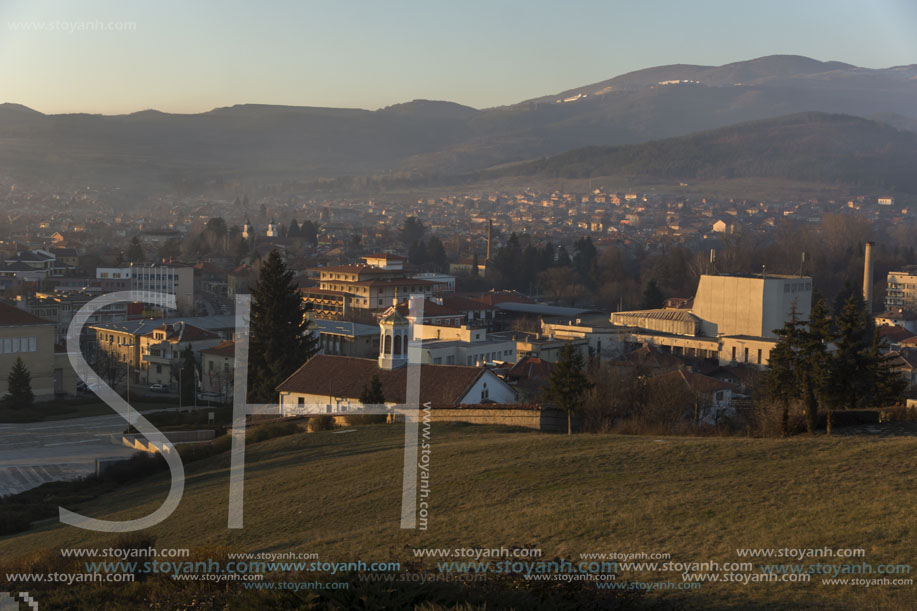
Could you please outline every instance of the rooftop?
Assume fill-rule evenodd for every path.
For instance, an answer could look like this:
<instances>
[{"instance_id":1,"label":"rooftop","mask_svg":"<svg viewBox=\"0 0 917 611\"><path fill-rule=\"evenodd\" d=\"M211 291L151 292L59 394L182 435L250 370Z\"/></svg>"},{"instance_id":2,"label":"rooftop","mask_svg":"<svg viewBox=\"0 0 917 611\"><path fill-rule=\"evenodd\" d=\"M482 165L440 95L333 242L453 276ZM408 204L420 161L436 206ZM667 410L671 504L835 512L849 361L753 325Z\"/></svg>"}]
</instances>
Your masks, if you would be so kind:
<instances>
[{"instance_id":1,"label":"rooftop","mask_svg":"<svg viewBox=\"0 0 917 611\"><path fill-rule=\"evenodd\" d=\"M380 369L376 360L341 356L315 355L277 387L277 391L354 399L359 397L364 387L368 387L373 375L378 375L382 386L383 395L387 402L405 403L408 367L391 370ZM420 402L447 405L457 405L477 379L487 371L483 368L448 365L426 365L420 365Z\"/></svg>"}]
</instances>

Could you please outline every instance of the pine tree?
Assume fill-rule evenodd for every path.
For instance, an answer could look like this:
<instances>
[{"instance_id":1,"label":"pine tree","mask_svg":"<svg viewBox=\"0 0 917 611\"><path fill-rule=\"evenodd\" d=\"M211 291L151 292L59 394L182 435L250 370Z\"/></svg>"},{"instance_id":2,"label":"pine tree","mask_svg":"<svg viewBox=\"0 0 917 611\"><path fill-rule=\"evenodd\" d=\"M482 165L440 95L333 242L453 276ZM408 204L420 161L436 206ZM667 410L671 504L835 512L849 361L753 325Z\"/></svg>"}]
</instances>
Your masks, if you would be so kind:
<instances>
[{"instance_id":1,"label":"pine tree","mask_svg":"<svg viewBox=\"0 0 917 611\"><path fill-rule=\"evenodd\" d=\"M194 403L197 384L197 366L191 345L188 345L182 353L180 396L180 401L183 406L188 406Z\"/></svg>"},{"instance_id":2,"label":"pine tree","mask_svg":"<svg viewBox=\"0 0 917 611\"><path fill-rule=\"evenodd\" d=\"M250 336L249 382L249 400L254 403L267 403L275 400L275 387L317 352L318 340L309 333L308 307L303 301L293 281L293 274L276 251L272 251L261 266L258 283L251 289L252 301Z\"/></svg>"},{"instance_id":3,"label":"pine tree","mask_svg":"<svg viewBox=\"0 0 917 611\"><path fill-rule=\"evenodd\" d=\"M305 242L313 247L317 245L317 232L318 230L315 224L311 221L306 220L300 226L299 234Z\"/></svg>"},{"instance_id":4,"label":"pine tree","mask_svg":"<svg viewBox=\"0 0 917 611\"><path fill-rule=\"evenodd\" d=\"M295 218L290 221L289 229L288 227L287 232L287 236L290 238L301 238L300 226Z\"/></svg>"},{"instance_id":5,"label":"pine tree","mask_svg":"<svg viewBox=\"0 0 917 611\"><path fill-rule=\"evenodd\" d=\"M826 345L830 339L830 322L826 303L815 293L813 297L814 304L811 310L807 327L801 333L800 360L796 374L802 389L807 429L810 434L814 434L818 420L819 404L825 390L828 361ZM827 433L830 434L831 416L829 408L827 416Z\"/></svg>"},{"instance_id":6,"label":"pine tree","mask_svg":"<svg viewBox=\"0 0 917 611\"><path fill-rule=\"evenodd\" d=\"M643 294L641 307L644 309L655 309L662 308L665 302L665 299L655 280L650 280Z\"/></svg>"},{"instance_id":7,"label":"pine tree","mask_svg":"<svg viewBox=\"0 0 917 611\"><path fill-rule=\"evenodd\" d=\"M426 249L429 263L435 267L439 271L444 271L447 267L448 261L444 246L441 241L437 236L433 235L428 240Z\"/></svg>"},{"instance_id":8,"label":"pine tree","mask_svg":"<svg viewBox=\"0 0 917 611\"><path fill-rule=\"evenodd\" d=\"M581 353L568 342L563 348L558 361L549 379L549 383L545 391L545 397L567 413L568 427L568 435L572 433L572 414L583 406L584 396L593 386L584 372L584 361Z\"/></svg>"},{"instance_id":9,"label":"pine tree","mask_svg":"<svg viewBox=\"0 0 917 611\"><path fill-rule=\"evenodd\" d=\"M900 403L904 400L908 383L904 377L891 369L891 363L898 356L888 352L886 339L876 330L874 336L870 352L871 378L872 391L870 404L876 407L886 407Z\"/></svg>"},{"instance_id":10,"label":"pine tree","mask_svg":"<svg viewBox=\"0 0 917 611\"><path fill-rule=\"evenodd\" d=\"M422 240L417 240L409 247L408 256L409 262L415 265L422 265L428 262L429 257L426 245Z\"/></svg>"},{"instance_id":11,"label":"pine tree","mask_svg":"<svg viewBox=\"0 0 917 611\"><path fill-rule=\"evenodd\" d=\"M2 402L4 407L14 410L28 409L32 407L34 402L34 395L31 388L31 375L21 358L17 358L8 376L8 392L3 398Z\"/></svg>"},{"instance_id":12,"label":"pine tree","mask_svg":"<svg viewBox=\"0 0 917 611\"><path fill-rule=\"evenodd\" d=\"M401 239L404 245L409 247L419 240L421 240L425 231L425 228L422 222L414 216L408 216L405 220L402 225L400 232Z\"/></svg>"},{"instance_id":13,"label":"pine tree","mask_svg":"<svg viewBox=\"0 0 917 611\"><path fill-rule=\"evenodd\" d=\"M368 388L365 384L360 395L359 400L363 405L379 405L385 403L385 398L383 392L381 383L378 374L374 374L371 379Z\"/></svg>"},{"instance_id":14,"label":"pine tree","mask_svg":"<svg viewBox=\"0 0 917 611\"><path fill-rule=\"evenodd\" d=\"M142 246L138 237L134 236L131 241L126 253L127 261L135 263L142 263L146 260Z\"/></svg>"},{"instance_id":15,"label":"pine tree","mask_svg":"<svg viewBox=\"0 0 917 611\"><path fill-rule=\"evenodd\" d=\"M788 432L789 408L790 402L799 397L799 389L796 383L796 370L801 341L800 328L795 305L791 312L791 319L785 323L783 327L773 331L779 340L770 353L766 378L767 394L781 405L781 435L786 436Z\"/></svg>"},{"instance_id":16,"label":"pine tree","mask_svg":"<svg viewBox=\"0 0 917 611\"><path fill-rule=\"evenodd\" d=\"M873 332L873 324L871 318L867 313L862 297L859 293L853 292L849 296L839 316L836 317L835 350L828 362L826 397L833 408L854 409L860 406L867 400L871 390L870 375L871 370L869 354Z\"/></svg>"}]
</instances>

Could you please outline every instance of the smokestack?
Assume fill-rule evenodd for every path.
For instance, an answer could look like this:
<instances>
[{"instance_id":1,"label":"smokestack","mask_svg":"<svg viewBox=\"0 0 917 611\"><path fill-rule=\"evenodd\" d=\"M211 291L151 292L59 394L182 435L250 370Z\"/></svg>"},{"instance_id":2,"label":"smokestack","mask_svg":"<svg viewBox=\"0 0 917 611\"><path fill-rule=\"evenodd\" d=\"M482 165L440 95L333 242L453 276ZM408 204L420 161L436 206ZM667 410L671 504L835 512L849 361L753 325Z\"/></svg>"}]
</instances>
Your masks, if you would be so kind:
<instances>
[{"instance_id":1,"label":"smokestack","mask_svg":"<svg viewBox=\"0 0 917 611\"><path fill-rule=\"evenodd\" d=\"M486 254L485 261L490 261L491 259L492 230L492 220L488 219L487 239Z\"/></svg>"},{"instance_id":2,"label":"smokestack","mask_svg":"<svg viewBox=\"0 0 917 611\"><path fill-rule=\"evenodd\" d=\"M873 268L872 249L875 242L866 242L865 247L864 267L863 286L863 296L866 303L867 312L872 313Z\"/></svg>"}]
</instances>

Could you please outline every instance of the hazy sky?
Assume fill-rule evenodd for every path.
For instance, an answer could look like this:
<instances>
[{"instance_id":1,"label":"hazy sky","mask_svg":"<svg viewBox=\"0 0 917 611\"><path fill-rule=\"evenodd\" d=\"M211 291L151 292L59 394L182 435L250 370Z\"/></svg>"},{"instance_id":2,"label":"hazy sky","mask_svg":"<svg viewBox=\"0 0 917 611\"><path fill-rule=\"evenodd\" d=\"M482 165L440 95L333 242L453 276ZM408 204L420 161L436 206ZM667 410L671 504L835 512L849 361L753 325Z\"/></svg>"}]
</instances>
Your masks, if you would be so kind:
<instances>
[{"instance_id":1,"label":"hazy sky","mask_svg":"<svg viewBox=\"0 0 917 611\"><path fill-rule=\"evenodd\" d=\"M46 113L66 112L125 113L150 108L173 112L197 112L239 103L259 103L376 108L417 98L444 99L478 107L508 104L609 78L636 69L670 63L722 64L772 54L795 54L877 68L917 62L917 3L913 0L779 0L748 2L733 0L624 1L532 0L451 0L447 2L412 0L255 1L0 0L0 102L19 102Z\"/></svg>"}]
</instances>

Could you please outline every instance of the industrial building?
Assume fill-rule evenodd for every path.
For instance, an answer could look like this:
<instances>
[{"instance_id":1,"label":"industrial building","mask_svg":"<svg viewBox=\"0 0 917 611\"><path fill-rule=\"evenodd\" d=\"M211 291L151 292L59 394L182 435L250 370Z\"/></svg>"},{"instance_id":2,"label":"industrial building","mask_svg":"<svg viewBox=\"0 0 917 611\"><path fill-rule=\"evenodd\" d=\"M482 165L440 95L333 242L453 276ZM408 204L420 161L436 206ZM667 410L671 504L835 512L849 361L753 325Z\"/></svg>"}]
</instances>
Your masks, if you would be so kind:
<instances>
[{"instance_id":1,"label":"industrial building","mask_svg":"<svg viewBox=\"0 0 917 611\"><path fill-rule=\"evenodd\" d=\"M621 331L620 340L630 344L652 345L679 355L708 359L717 359L722 365L742 363L763 367L768 363L770 351L777 342L775 331L793 318L804 321L809 317L812 299L812 278L803 276L764 274L744 275L702 275L691 309L661 309L611 313L610 323Z\"/></svg>"}]
</instances>

